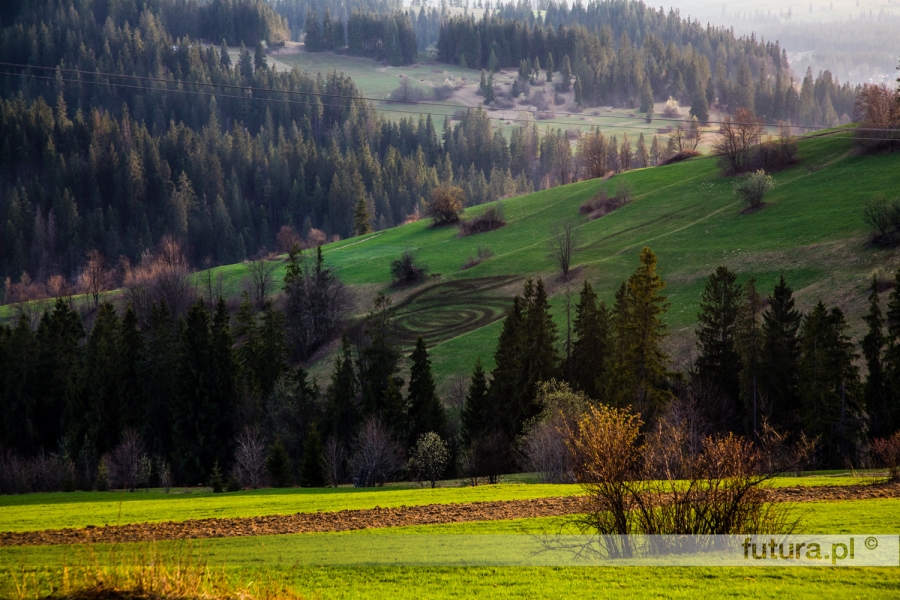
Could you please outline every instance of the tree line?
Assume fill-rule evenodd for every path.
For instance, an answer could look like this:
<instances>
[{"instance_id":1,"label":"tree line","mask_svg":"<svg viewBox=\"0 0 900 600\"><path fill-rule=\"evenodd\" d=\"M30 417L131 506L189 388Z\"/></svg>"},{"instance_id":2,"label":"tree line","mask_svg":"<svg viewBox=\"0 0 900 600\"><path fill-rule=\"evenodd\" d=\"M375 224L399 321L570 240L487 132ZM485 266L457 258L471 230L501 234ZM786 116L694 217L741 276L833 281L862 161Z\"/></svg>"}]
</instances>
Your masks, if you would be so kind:
<instances>
[{"instance_id":1,"label":"tree line","mask_svg":"<svg viewBox=\"0 0 900 600\"><path fill-rule=\"evenodd\" d=\"M393 66L405 65L415 63L418 58L416 39L410 20L406 14L399 11L389 14L364 13L356 10L351 13L346 24L339 18L332 18L329 8L326 7L321 23L316 12L310 8L305 20L305 48L307 52L336 51L345 51L350 55L367 57L386 61Z\"/></svg>"},{"instance_id":2,"label":"tree line","mask_svg":"<svg viewBox=\"0 0 900 600\"><path fill-rule=\"evenodd\" d=\"M507 4L477 20L470 15L443 19L437 46L439 61L494 71L499 68L518 68L523 80L546 69L550 80L555 72L562 72L559 86L566 91L574 84L584 106L612 104L650 110L651 103L673 97L691 108L691 114L702 121L708 120L709 106L716 104L729 112L745 107L768 122L789 121L796 125L831 126L839 124L843 115L852 115L858 87L838 83L827 70L815 77L810 70L795 86L784 49L776 42L758 40L753 36L736 37L730 28L706 26L682 17L676 10L658 10L637 1L591 2L586 6L549 3L545 16L535 15L529 6Z\"/></svg>"},{"instance_id":3,"label":"tree line","mask_svg":"<svg viewBox=\"0 0 900 600\"><path fill-rule=\"evenodd\" d=\"M33 323L26 314L0 330L3 482L10 489L10 464L50 459L66 467L54 485L83 488L111 485L109 472L122 473L121 456L140 451L150 471L177 483L255 487L264 483L316 485L350 482L369 486L399 475L409 455L413 466L443 457L425 479L451 474L492 479L522 467L538 422L569 389L586 402L639 412L647 427L689 414L694 434L704 436L733 432L756 440L769 431L816 448L812 463L822 468L862 464L870 438L888 437L900 428L900 352L900 272L883 310L877 280L870 291L866 333L856 349L842 310L818 302L806 315L797 309L792 289L782 275L764 298L752 278L739 285L736 273L720 266L709 276L702 294L696 332L698 353L686 372L677 372L665 350L667 301L655 254L645 247L635 271L617 290L609 307L585 280L578 298L554 318L543 281L528 279L504 319L490 373L477 360L470 380L450 409L439 397L425 340L419 339L408 356L402 349L389 297L378 293L366 318L348 324L339 308L340 284L319 251L306 260L297 247L289 255L281 296L246 297L236 306L199 297L177 316L162 296L143 318L130 302L121 309L102 302L88 328L66 299L60 298ZM321 383L310 378L299 362L344 329L329 379ZM857 365L860 350L868 375L863 378ZM331 319L324 330L309 325Z\"/></svg>"}]
</instances>

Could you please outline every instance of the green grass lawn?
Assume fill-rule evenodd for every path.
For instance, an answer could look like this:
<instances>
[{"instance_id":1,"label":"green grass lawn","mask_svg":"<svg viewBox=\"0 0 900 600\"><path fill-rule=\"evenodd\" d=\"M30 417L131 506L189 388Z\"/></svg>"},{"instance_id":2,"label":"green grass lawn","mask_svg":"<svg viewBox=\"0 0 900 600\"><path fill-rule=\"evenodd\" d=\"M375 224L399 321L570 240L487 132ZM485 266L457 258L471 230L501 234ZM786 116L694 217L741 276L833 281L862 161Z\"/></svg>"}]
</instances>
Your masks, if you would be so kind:
<instances>
[{"instance_id":1,"label":"green grass lawn","mask_svg":"<svg viewBox=\"0 0 900 600\"><path fill-rule=\"evenodd\" d=\"M454 598L475 596L496 598L625 596L630 597L792 597L811 598L836 595L856 598L895 597L900 591L900 569L896 568L730 567L715 568L653 567L395 567L364 566L342 567L306 566L316 559L308 554L317 542L336 538L357 540L363 550L368 537L388 534L449 535L541 533L555 528L559 519L530 519L524 520L411 527L329 534L311 534L199 540L159 544L163 556L169 551L173 556L189 552L199 556L212 568L225 568L235 582L276 580L309 597L338 598ZM810 534L900 534L900 499L808 503L802 506L802 532ZM58 573L61 566L105 564L131 552L140 554L147 546L123 544L113 547L101 545L90 547L32 547L0 549L0 564L13 572L6 584L19 580L23 573ZM0 585L0 593L9 592Z\"/></svg>"},{"instance_id":2,"label":"green grass lawn","mask_svg":"<svg viewBox=\"0 0 900 600\"><path fill-rule=\"evenodd\" d=\"M187 493L138 492L78 492L0 496L0 531L23 531L150 522L179 521L191 519L244 517L305 512L328 511L437 504L528 499L580 494L579 485L557 485L530 483L503 483L498 485L440 487L435 489L415 487L388 487L376 489L330 488L307 489L303 488L273 489L217 494L206 491L191 490ZM815 475L804 477L783 477L774 479L775 487L831 485L850 485L872 481L864 477Z\"/></svg>"}]
</instances>

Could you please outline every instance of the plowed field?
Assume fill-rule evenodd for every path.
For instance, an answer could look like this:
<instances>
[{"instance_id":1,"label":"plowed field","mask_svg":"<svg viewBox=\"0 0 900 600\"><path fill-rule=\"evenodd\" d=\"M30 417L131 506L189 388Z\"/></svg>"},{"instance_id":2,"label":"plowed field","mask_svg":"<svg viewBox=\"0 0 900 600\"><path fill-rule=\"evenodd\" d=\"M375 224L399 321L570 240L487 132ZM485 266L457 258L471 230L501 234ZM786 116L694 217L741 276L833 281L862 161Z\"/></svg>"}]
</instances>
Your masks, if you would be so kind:
<instances>
[{"instance_id":1,"label":"plowed field","mask_svg":"<svg viewBox=\"0 0 900 600\"><path fill-rule=\"evenodd\" d=\"M0 532L0 546L138 542L145 541L327 532L420 525L531 518L576 514L582 510L581 497L570 497L455 504L435 504L422 506L368 509L241 518L189 520L177 522L150 523L24 532ZM772 500L779 502L795 502L900 498L900 484L876 484L867 485L778 488L767 491Z\"/></svg>"}]
</instances>

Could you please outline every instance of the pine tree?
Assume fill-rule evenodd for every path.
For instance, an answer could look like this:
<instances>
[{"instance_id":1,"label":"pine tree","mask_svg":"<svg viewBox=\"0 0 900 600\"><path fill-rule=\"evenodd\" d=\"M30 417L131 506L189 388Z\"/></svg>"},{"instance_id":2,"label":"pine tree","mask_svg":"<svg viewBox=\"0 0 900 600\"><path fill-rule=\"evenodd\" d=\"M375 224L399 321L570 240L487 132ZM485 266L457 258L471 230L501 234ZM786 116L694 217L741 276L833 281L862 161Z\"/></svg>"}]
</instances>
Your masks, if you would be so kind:
<instances>
[{"instance_id":1,"label":"pine tree","mask_svg":"<svg viewBox=\"0 0 900 600\"><path fill-rule=\"evenodd\" d=\"M765 412L771 416L774 424L786 428L795 428L798 408L797 385L797 373L800 350L797 335L801 322L801 313L795 309L792 290L787 284L782 273L769 299L769 308L763 313L764 359L762 367L763 378L761 395L765 397L766 403Z\"/></svg>"},{"instance_id":2,"label":"pine tree","mask_svg":"<svg viewBox=\"0 0 900 600\"><path fill-rule=\"evenodd\" d=\"M57 448L65 433L77 452L83 450L90 452L91 448L83 448L84 430L72 430L65 424L84 424L84 408L82 404L83 369L84 351L81 342L86 336L82 319L61 299L57 299L52 310L44 312L35 335L40 349L34 371L30 376L35 384L35 426L40 448ZM92 462L100 457L87 454L84 458Z\"/></svg>"},{"instance_id":3,"label":"pine tree","mask_svg":"<svg viewBox=\"0 0 900 600\"><path fill-rule=\"evenodd\" d=\"M868 374L865 385L863 397L866 409L869 415L869 426L870 434L873 438L886 437L893 431L889 429L892 420L887 409L887 389L885 373L885 347L887 341L884 334L884 319L879 303L877 278L873 278L872 286L869 295L869 313L863 317L868 329L861 342L861 347L866 363Z\"/></svg>"},{"instance_id":4,"label":"pine tree","mask_svg":"<svg viewBox=\"0 0 900 600\"><path fill-rule=\"evenodd\" d=\"M121 426L121 418L120 409L124 391L122 387L123 375L121 358L122 348L120 323L114 307L107 302L100 305L87 343L85 355L85 378L86 384L84 402L78 419L81 423L79 431L87 446L96 456L100 456L117 444Z\"/></svg>"},{"instance_id":5,"label":"pine tree","mask_svg":"<svg viewBox=\"0 0 900 600\"><path fill-rule=\"evenodd\" d=\"M549 84L553 81L554 63L552 53L548 53L546 75L546 80Z\"/></svg>"},{"instance_id":6,"label":"pine tree","mask_svg":"<svg viewBox=\"0 0 900 600\"><path fill-rule=\"evenodd\" d=\"M613 319L616 339L614 345L617 362L612 369L611 388L611 399L614 406L630 406L646 417L661 409L670 396L666 383L669 372L667 368L668 357L661 347L666 335L666 326L661 319L669 306L661 292L666 287L657 270L657 256L646 246L640 254L640 264L617 294Z\"/></svg>"},{"instance_id":7,"label":"pine tree","mask_svg":"<svg viewBox=\"0 0 900 600\"><path fill-rule=\"evenodd\" d=\"M541 381L546 381L558 375L559 359L556 349L556 326L551 317L548 298L541 278L534 284L528 279L523 287L523 299L526 307L523 322L521 377L518 393L511 400L506 413L510 418L510 433L513 438L521 434L524 423L538 414L540 408L535 404L536 384Z\"/></svg>"},{"instance_id":8,"label":"pine tree","mask_svg":"<svg viewBox=\"0 0 900 600\"><path fill-rule=\"evenodd\" d=\"M740 394L747 420L744 427L755 439L758 434L759 423L760 387L760 376L763 364L764 338L762 327L763 301L755 286L755 280L751 277L744 286L742 304L739 310L735 330L735 348L741 358L741 368L739 376Z\"/></svg>"},{"instance_id":9,"label":"pine tree","mask_svg":"<svg viewBox=\"0 0 900 600\"><path fill-rule=\"evenodd\" d=\"M292 486L292 479L290 461L288 454L280 437L277 437L270 449L266 461L266 470L274 487L279 488L287 488ZM304 468L306 458L305 445L304 447Z\"/></svg>"},{"instance_id":10,"label":"pine tree","mask_svg":"<svg viewBox=\"0 0 900 600\"><path fill-rule=\"evenodd\" d=\"M468 447L485 436L497 420L498 415L492 409L492 402L489 392L487 380L481 362L477 357L471 378L469 387L460 416L462 428L461 436L464 446Z\"/></svg>"},{"instance_id":11,"label":"pine tree","mask_svg":"<svg viewBox=\"0 0 900 600\"><path fill-rule=\"evenodd\" d=\"M366 320L365 331L369 343L361 350L359 379L362 390L362 418L378 414L384 419L395 435L403 435L406 430L405 416L402 411L403 401L399 391L403 385L403 379L397 376L399 369L400 353L395 340L396 334L391 315L390 300L383 293L379 293Z\"/></svg>"},{"instance_id":12,"label":"pine tree","mask_svg":"<svg viewBox=\"0 0 900 600\"><path fill-rule=\"evenodd\" d=\"M564 58L561 73L562 83L562 91L568 91L571 87L572 69L570 59L568 55L565 55Z\"/></svg>"},{"instance_id":13,"label":"pine tree","mask_svg":"<svg viewBox=\"0 0 900 600\"><path fill-rule=\"evenodd\" d=\"M305 487L324 487L326 484L326 475L323 460L324 452L320 436L317 428L314 424L310 426L304 445L300 471L301 484Z\"/></svg>"},{"instance_id":14,"label":"pine tree","mask_svg":"<svg viewBox=\"0 0 900 600\"><path fill-rule=\"evenodd\" d=\"M228 51L228 47L225 39L223 38L221 42L219 53L220 64L223 68L227 70L231 68L232 63Z\"/></svg>"},{"instance_id":15,"label":"pine tree","mask_svg":"<svg viewBox=\"0 0 900 600\"><path fill-rule=\"evenodd\" d=\"M645 77L642 84L640 99L641 102L639 111L643 113L650 113L653 108L653 91L649 79Z\"/></svg>"},{"instance_id":16,"label":"pine tree","mask_svg":"<svg viewBox=\"0 0 900 600\"><path fill-rule=\"evenodd\" d=\"M372 232L371 221L371 216L369 212L368 204L365 197L360 196L354 211L354 226L355 236L364 235Z\"/></svg>"},{"instance_id":17,"label":"pine tree","mask_svg":"<svg viewBox=\"0 0 900 600\"><path fill-rule=\"evenodd\" d=\"M140 365L144 351L144 341L136 313L129 304L121 321L121 330L120 334L121 350L122 387L123 391L122 408L122 427L136 430L140 430L144 423L143 418L144 407L140 397L143 385L139 374Z\"/></svg>"},{"instance_id":18,"label":"pine tree","mask_svg":"<svg viewBox=\"0 0 900 600\"><path fill-rule=\"evenodd\" d=\"M436 387L431 371L431 365L423 338L419 337L414 350L410 357L412 364L408 389L407 406L409 424L408 443L410 447L425 433L434 432L442 437L446 436L446 419L445 410L436 392Z\"/></svg>"},{"instance_id":19,"label":"pine tree","mask_svg":"<svg viewBox=\"0 0 900 600\"><path fill-rule=\"evenodd\" d=\"M858 372L854 362L857 357L852 341L847 334L848 327L840 309L834 308L829 312L821 300L805 318L800 331L801 353L798 365L800 416L804 433L811 436L820 436L826 466L842 466L852 455L859 432L858 408L856 403L858 383Z\"/></svg>"},{"instance_id":20,"label":"pine tree","mask_svg":"<svg viewBox=\"0 0 900 600\"><path fill-rule=\"evenodd\" d=\"M706 124L709 120L709 106L705 91L698 87L692 97L692 102L689 114L700 122Z\"/></svg>"},{"instance_id":21,"label":"pine tree","mask_svg":"<svg viewBox=\"0 0 900 600\"><path fill-rule=\"evenodd\" d=\"M887 417L885 428L892 432L900 428L900 269L897 270L892 291L889 296L886 313L887 335L884 363L884 367L887 389L884 412Z\"/></svg>"},{"instance_id":22,"label":"pine tree","mask_svg":"<svg viewBox=\"0 0 900 600\"><path fill-rule=\"evenodd\" d=\"M352 358L350 343L346 335L342 335L341 351L335 359L330 384L327 389L325 413L330 435L342 441L345 445L349 445L358 423L357 394L357 381Z\"/></svg>"},{"instance_id":23,"label":"pine tree","mask_svg":"<svg viewBox=\"0 0 900 600\"><path fill-rule=\"evenodd\" d=\"M733 412L734 422L722 423L726 430L734 430L741 422L741 407L739 403L739 374L741 367L740 357L735 348L736 326L740 304L741 286L737 284L735 273L720 265L708 279L700 300L700 311L698 315L698 327L696 331L699 354L696 363L697 377L714 385L717 391L722 394Z\"/></svg>"},{"instance_id":24,"label":"pine tree","mask_svg":"<svg viewBox=\"0 0 900 600\"><path fill-rule=\"evenodd\" d=\"M576 309L576 316L573 325L575 339L571 359L571 381L575 389L583 391L595 400L600 398L600 383L604 378L608 358L610 339L609 311L603 301L598 304L597 297L589 282L585 280Z\"/></svg>"},{"instance_id":25,"label":"pine tree","mask_svg":"<svg viewBox=\"0 0 900 600\"><path fill-rule=\"evenodd\" d=\"M510 414L509 405L520 392L520 386L523 376L524 322L523 300L519 295L515 295L511 309L504 320L494 356L496 366L491 375L491 382L489 390L490 404L496 412L498 419L497 425L502 424L504 430L508 430L508 421Z\"/></svg>"}]
</instances>

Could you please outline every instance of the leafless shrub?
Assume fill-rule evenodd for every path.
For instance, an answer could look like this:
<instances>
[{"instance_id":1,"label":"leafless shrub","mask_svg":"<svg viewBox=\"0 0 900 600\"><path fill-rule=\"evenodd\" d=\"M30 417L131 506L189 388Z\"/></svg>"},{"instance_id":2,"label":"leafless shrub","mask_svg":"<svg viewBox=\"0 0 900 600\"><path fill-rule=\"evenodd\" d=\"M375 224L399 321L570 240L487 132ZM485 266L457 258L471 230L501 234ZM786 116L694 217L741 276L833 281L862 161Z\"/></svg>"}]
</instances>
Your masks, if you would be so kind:
<instances>
[{"instance_id":1,"label":"leafless shrub","mask_svg":"<svg viewBox=\"0 0 900 600\"><path fill-rule=\"evenodd\" d=\"M479 245L476 252L476 255L467 257L466 261L461 268L461 271L475 266L494 256L494 252L488 247Z\"/></svg>"},{"instance_id":2,"label":"leafless shrub","mask_svg":"<svg viewBox=\"0 0 900 600\"><path fill-rule=\"evenodd\" d=\"M582 204L579 208L579 214L587 216L590 221L601 217L623 206L631 200L633 195L633 188L629 182L622 181L617 187L615 196L610 197L605 189L599 190L597 194Z\"/></svg>"},{"instance_id":3,"label":"leafless shrub","mask_svg":"<svg viewBox=\"0 0 900 600\"><path fill-rule=\"evenodd\" d=\"M464 190L457 186L441 186L432 190L431 199L427 206L426 214L431 218L435 227L459 222L461 216L464 210L466 200Z\"/></svg>"},{"instance_id":4,"label":"leafless shrub","mask_svg":"<svg viewBox=\"0 0 900 600\"><path fill-rule=\"evenodd\" d=\"M478 233L482 233L498 229L506 225L504 217L502 203L498 202L495 205L489 206L479 215L472 218L460 221L458 237L462 237Z\"/></svg>"},{"instance_id":5,"label":"leafless shrub","mask_svg":"<svg viewBox=\"0 0 900 600\"><path fill-rule=\"evenodd\" d=\"M679 478L651 479L650 458L669 451L668 439L656 438L664 446L649 451L640 441L641 422L638 416L622 409L601 406L592 408L576 426L567 428L567 444L573 455L573 465L576 478L586 492L584 514L573 521L580 529L599 535L602 553L611 558L630 557L644 549L634 547L627 535L635 533L669 537L654 537L650 551L676 550L671 544L687 543L698 544L697 538L685 538L681 536L780 533L789 533L795 526L789 507L781 503L767 503L763 484L771 478L762 468L763 455L752 443L737 436L706 437L695 457L686 456L680 448L675 449L677 456L667 462L678 467Z\"/></svg>"},{"instance_id":6,"label":"leafless shrub","mask_svg":"<svg viewBox=\"0 0 900 600\"><path fill-rule=\"evenodd\" d=\"M760 143L763 132L763 121L755 117L752 112L744 108L739 108L733 116L726 116L720 126L717 139L713 144L713 153L718 155L725 170L732 175L744 172L750 169L751 156L753 147Z\"/></svg>"},{"instance_id":7,"label":"leafless shrub","mask_svg":"<svg viewBox=\"0 0 900 600\"><path fill-rule=\"evenodd\" d=\"M666 102L665 107L663 111L663 116L667 118L678 118L682 116L679 103L675 98L670 96Z\"/></svg>"},{"instance_id":8,"label":"leafless shrub","mask_svg":"<svg viewBox=\"0 0 900 600\"><path fill-rule=\"evenodd\" d=\"M353 484L357 487L367 487L382 486L402 470L404 464L402 449L390 434L387 428L378 417L372 417L363 424L356 437L354 444L353 466L356 473Z\"/></svg>"},{"instance_id":9,"label":"leafless shrub","mask_svg":"<svg viewBox=\"0 0 900 600\"><path fill-rule=\"evenodd\" d=\"M889 481L896 482L900 482L900 430L888 438L879 438L872 441L872 451L882 466L888 469Z\"/></svg>"},{"instance_id":10,"label":"leafless shrub","mask_svg":"<svg viewBox=\"0 0 900 600\"><path fill-rule=\"evenodd\" d=\"M287 253L296 245L302 245L302 238L290 225L283 225L276 236L276 242L278 249L282 253Z\"/></svg>"},{"instance_id":11,"label":"leafless shrub","mask_svg":"<svg viewBox=\"0 0 900 600\"><path fill-rule=\"evenodd\" d=\"M346 450L345 446L337 439L333 437L329 437L324 447L324 464L327 478L329 483L332 487L336 487L345 481L345 466L347 461Z\"/></svg>"},{"instance_id":12,"label":"leafless shrub","mask_svg":"<svg viewBox=\"0 0 900 600\"><path fill-rule=\"evenodd\" d=\"M81 275L81 279L82 287L92 300L95 308L99 306L100 300L103 293L107 291L111 279L110 275L105 268L105 258L96 250L90 250L87 255L87 261Z\"/></svg>"},{"instance_id":13,"label":"leafless shrub","mask_svg":"<svg viewBox=\"0 0 900 600\"><path fill-rule=\"evenodd\" d=\"M418 259L418 252L407 247L403 252L398 260L394 260L391 264L391 273L394 286L408 285L424 279L428 272L428 266Z\"/></svg>"},{"instance_id":14,"label":"leafless shrub","mask_svg":"<svg viewBox=\"0 0 900 600\"><path fill-rule=\"evenodd\" d=\"M539 111L547 111L550 105L549 101L543 89L539 88L531 94L530 103ZM540 120L540 116L535 117Z\"/></svg>"},{"instance_id":15,"label":"leafless shrub","mask_svg":"<svg viewBox=\"0 0 900 600\"><path fill-rule=\"evenodd\" d=\"M182 315L194 300L195 290L189 279L190 270L180 243L170 236L165 236L159 243L153 252L145 252L139 265L133 266L127 263L123 264L126 299L136 312L141 322L145 322L150 313L150 309L153 303L165 302L171 314L176 317Z\"/></svg>"},{"instance_id":16,"label":"leafless shrub","mask_svg":"<svg viewBox=\"0 0 900 600\"><path fill-rule=\"evenodd\" d=\"M249 291L254 303L258 309L262 309L274 285L274 272L277 268L279 263L275 261L270 261L263 257L247 262L247 267L250 274L250 280L251 286Z\"/></svg>"},{"instance_id":17,"label":"leafless shrub","mask_svg":"<svg viewBox=\"0 0 900 600\"><path fill-rule=\"evenodd\" d=\"M168 462L159 455L156 459L156 467L157 477L159 484L165 491L168 495L173 484L173 478L170 466Z\"/></svg>"},{"instance_id":18,"label":"leafless shrub","mask_svg":"<svg viewBox=\"0 0 900 600\"><path fill-rule=\"evenodd\" d=\"M873 230L873 242L877 244L892 245L900 241L900 199L888 199L882 194L877 194L866 201L863 211L864 220Z\"/></svg>"},{"instance_id":19,"label":"leafless shrub","mask_svg":"<svg viewBox=\"0 0 900 600\"><path fill-rule=\"evenodd\" d=\"M218 272L214 274L212 266L213 264L211 258L204 259L204 269L197 276L197 286L210 305L214 304L218 298L223 297L224 289L224 279L222 273Z\"/></svg>"},{"instance_id":20,"label":"leafless shrub","mask_svg":"<svg viewBox=\"0 0 900 600\"><path fill-rule=\"evenodd\" d=\"M473 441L460 455L458 465L461 473L468 478L473 486L478 485L479 478L486 478L490 484L501 483L504 474L509 472L514 462L510 450L509 440L501 431L495 430L481 438Z\"/></svg>"},{"instance_id":21,"label":"leafless shrub","mask_svg":"<svg viewBox=\"0 0 900 600\"><path fill-rule=\"evenodd\" d=\"M573 256L578 242L578 233L575 222L568 220L561 225L554 226L551 230L551 236L548 241L551 255L557 264L562 274L562 279L568 279L571 262Z\"/></svg>"},{"instance_id":22,"label":"leafless shrub","mask_svg":"<svg viewBox=\"0 0 900 600\"><path fill-rule=\"evenodd\" d=\"M266 485L266 469L267 443L261 431L256 426L249 426L244 428L236 440L235 462L233 468L233 475L240 483L242 487L256 489Z\"/></svg>"},{"instance_id":23,"label":"leafless shrub","mask_svg":"<svg viewBox=\"0 0 900 600\"><path fill-rule=\"evenodd\" d=\"M122 435L122 441L111 451L106 460L109 472L109 484L111 488L125 489L129 491L133 491L142 484L149 482L152 469L150 460L146 454L143 442L135 430L125 430Z\"/></svg>"},{"instance_id":24,"label":"leafless shrub","mask_svg":"<svg viewBox=\"0 0 900 600\"><path fill-rule=\"evenodd\" d=\"M855 110L860 123L859 127L855 133L859 139L858 143L865 151L892 150L900 149L900 103L897 98L897 93L886 85L865 85L857 98Z\"/></svg>"},{"instance_id":25,"label":"leafless shrub","mask_svg":"<svg viewBox=\"0 0 900 600\"><path fill-rule=\"evenodd\" d=\"M53 454L41 453L34 457L24 458L12 451L0 452L0 494L18 494L40 492L66 491L74 488L75 480L75 465L69 458Z\"/></svg>"},{"instance_id":26,"label":"leafless shrub","mask_svg":"<svg viewBox=\"0 0 900 600\"><path fill-rule=\"evenodd\" d=\"M757 444L761 451L763 460L762 467L764 472L773 474L791 472L798 474L807 468L815 456L820 441L818 437L810 438L803 432L792 441L788 434L776 428L764 417L760 425Z\"/></svg>"}]
</instances>

